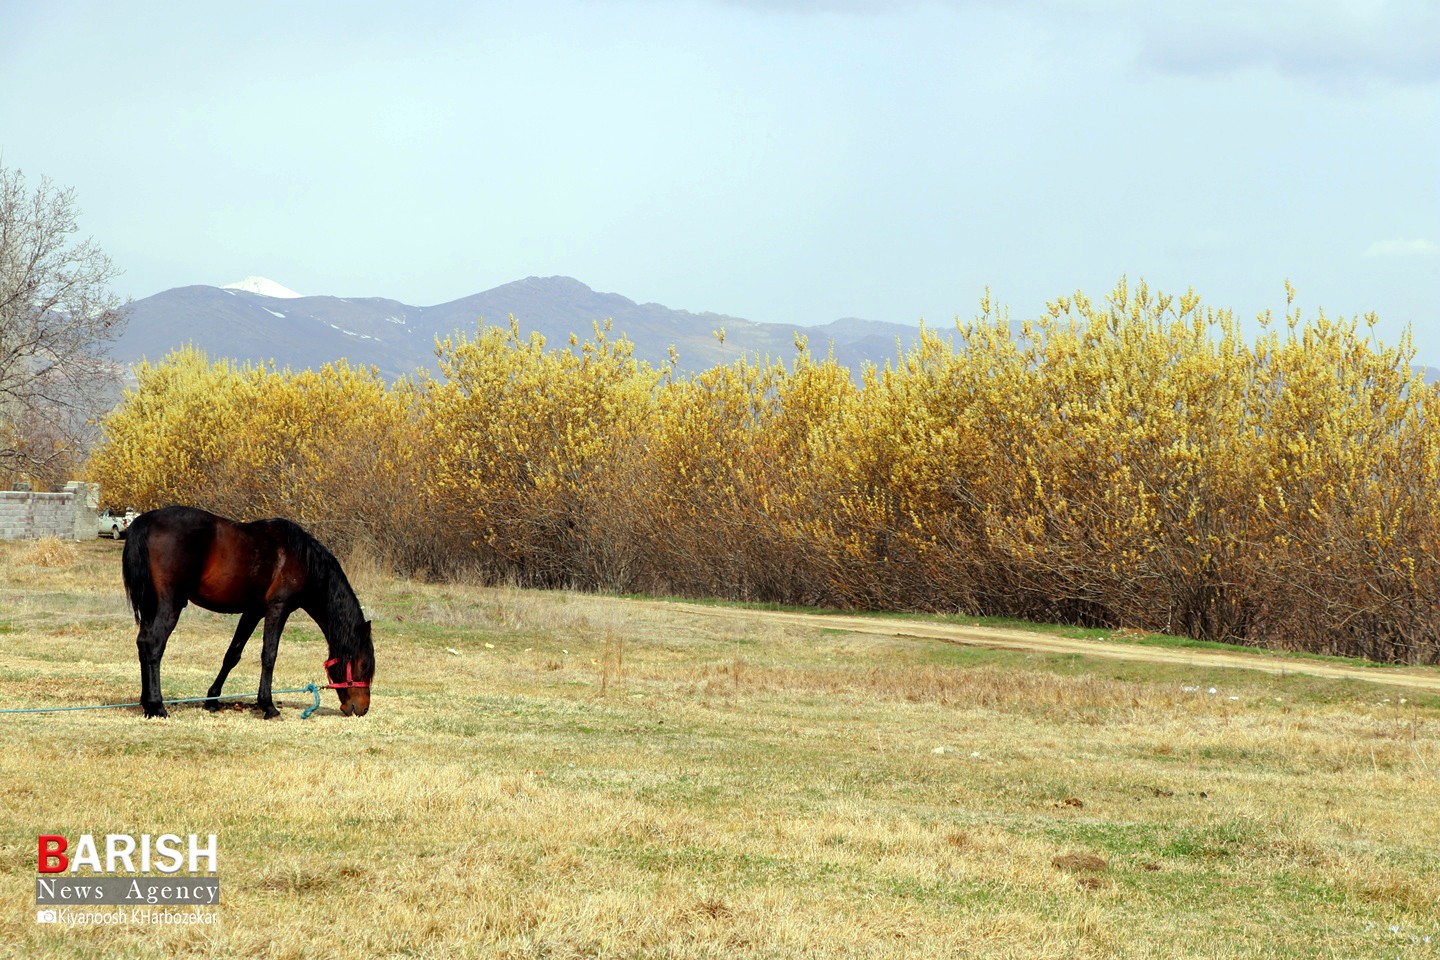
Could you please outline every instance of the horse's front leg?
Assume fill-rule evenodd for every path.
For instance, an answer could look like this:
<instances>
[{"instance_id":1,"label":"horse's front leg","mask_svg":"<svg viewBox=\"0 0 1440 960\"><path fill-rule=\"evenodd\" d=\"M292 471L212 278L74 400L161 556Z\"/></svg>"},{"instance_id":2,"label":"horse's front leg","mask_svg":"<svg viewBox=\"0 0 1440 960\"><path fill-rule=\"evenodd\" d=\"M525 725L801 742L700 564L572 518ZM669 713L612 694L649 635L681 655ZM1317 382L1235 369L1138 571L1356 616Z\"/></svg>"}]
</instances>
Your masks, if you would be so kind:
<instances>
[{"instance_id":1,"label":"horse's front leg","mask_svg":"<svg viewBox=\"0 0 1440 960\"><path fill-rule=\"evenodd\" d=\"M280 715L272 700L272 674L277 657L279 640L290 611L282 607L273 607L266 612L261 661L261 674L257 705L264 711L265 719L271 719Z\"/></svg>"},{"instance_id":2,"label":"horse's front leg","mask_svg":"<svg viewBox=\"0 0 1440 960\"><path fill-rule=\"evenodd\" d=\"M206 709L213 712L218 710L220 705L218 700L228 675L241 658L245 645L263 616L261 612L248 612L242 614L234 636L225 656L220 671L206 694L210 698L204 705Z\"/></svg>"}]
</instances>

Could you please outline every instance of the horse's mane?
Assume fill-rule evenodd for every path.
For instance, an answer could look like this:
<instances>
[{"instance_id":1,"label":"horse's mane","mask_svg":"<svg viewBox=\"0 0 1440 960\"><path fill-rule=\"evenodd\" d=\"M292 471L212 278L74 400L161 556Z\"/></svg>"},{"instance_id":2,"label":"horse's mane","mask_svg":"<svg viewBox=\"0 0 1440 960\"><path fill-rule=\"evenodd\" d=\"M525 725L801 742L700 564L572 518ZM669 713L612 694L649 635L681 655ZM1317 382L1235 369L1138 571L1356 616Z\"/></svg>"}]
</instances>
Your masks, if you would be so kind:
<instances>
[{"instance_id":1,"label":"horse's mane","mask_svg":"<svg viewBox=\"0 0 1440 960\"><path fill-rule=\"evenodd\" d=\"M333 653L343 658L360 653L356 643L364 623L364 614L357 597L339 562L327 548L300 526L288 520L278 519L271 522L281 529L287 550L302 561L308 579L322 596L329 625L326 638L336 644Z\"/></svg>"}]
</instances>

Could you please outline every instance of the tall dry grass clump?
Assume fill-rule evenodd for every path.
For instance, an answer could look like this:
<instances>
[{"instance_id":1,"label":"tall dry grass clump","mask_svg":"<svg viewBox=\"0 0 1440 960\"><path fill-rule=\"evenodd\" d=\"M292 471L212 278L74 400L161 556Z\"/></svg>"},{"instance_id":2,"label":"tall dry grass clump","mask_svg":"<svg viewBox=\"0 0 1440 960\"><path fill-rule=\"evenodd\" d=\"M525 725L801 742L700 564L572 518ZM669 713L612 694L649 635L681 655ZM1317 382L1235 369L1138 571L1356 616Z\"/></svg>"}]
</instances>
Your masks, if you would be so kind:
<instances>
[{"instance_id":1,"label":"tall dry grass clump","mask_svg":"<svg viewBox=\"0 0 1440 960\"><path fill-rule=\"evenodd\" d=\"M50 569L69 567L79 559L79 552L74 544L62 541L55 537L46 537L35 540L11 555L11 563Z\"/></svg>"},{"instance_id":2,"label":"tall dry grass clump","mask_svg":"<svg viewBox=\"0 0 1440 960\"><path fill-rule=\"evenodd\" d=\"M927 330L896 364L857 375L802 345L793 364L747 359L686 376L635 361L628 343L597 327L593 339L555 350L512 324L439 344L440 376L387 387L374 373L337 365L306 373L230 367L185 350L140 371L140 385L107 421L90 469L109 494L140 508L184 500L242 516L288 514L342 545L362 539L401 568L478 569L490 580L857 607L941 610L1165 630L1202 638L1404 661L1435 660L1440 619L1439 516L1433 494L1440 476L1440 393L1412 371L1409 339L1389 348L1372 339L1373 320L1304 319L1292 306L1248 339L1230 312L1121 282L1102 304L1076 293L1017 326L988 300L947 339Z\"/></svg>"}]
</instances>

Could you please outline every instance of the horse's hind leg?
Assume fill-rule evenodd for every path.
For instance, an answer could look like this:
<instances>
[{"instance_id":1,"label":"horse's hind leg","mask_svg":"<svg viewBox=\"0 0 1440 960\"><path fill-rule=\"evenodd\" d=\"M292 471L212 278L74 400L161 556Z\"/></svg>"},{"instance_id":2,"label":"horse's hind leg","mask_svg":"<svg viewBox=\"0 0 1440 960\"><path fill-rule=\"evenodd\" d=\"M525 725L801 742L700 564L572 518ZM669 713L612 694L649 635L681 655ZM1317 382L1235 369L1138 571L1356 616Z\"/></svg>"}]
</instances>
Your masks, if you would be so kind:
<instances>
[{"instance_id":1,"label":"horse's hind leg","mask_svg":"<svg viewBox=\"0 0 1440 960\"><path fill-rule=\"evenodd\" d=\"M205 702L205 708L213 712L219 709L219 697L228 675L240 660L245 646L264 613L246 613L241 616L233 639L226 653L220 670L214 682L209 689L207 695L210 699Z\"/></svg>"},{"instance_id":2,"label":"horse's hind leg","mask_svg":"<svg viewBox=\"0 0 1440 960\"><path fill-rule=\"evenodd\" d=\"M141 669L141 702L146 718L161 718L169 716L162 701L159 667L168 639L177 622L184 604L176 605L161 599L153 618L142 624L136 640Z\"/></svg>"}]
</instances>

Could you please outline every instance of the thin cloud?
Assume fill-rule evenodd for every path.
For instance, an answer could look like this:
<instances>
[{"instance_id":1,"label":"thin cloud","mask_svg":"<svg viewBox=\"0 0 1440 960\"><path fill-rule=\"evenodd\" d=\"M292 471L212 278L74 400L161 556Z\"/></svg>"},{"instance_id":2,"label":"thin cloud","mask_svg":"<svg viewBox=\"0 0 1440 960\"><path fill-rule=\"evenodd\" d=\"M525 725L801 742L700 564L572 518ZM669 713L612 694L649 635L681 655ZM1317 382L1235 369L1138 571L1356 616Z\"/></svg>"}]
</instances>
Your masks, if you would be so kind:
<instances>
[{"instance_id":1,"label":"thin cloud","mask_svg":"<svg viewBox=\"0 0 1440 960\"><path fill-rule=\"evenodd\" d=\"M1163 11L1143 15L1141 60L1151 68L1172 73L1221 73L1248 67L1270 68L1280 74L1329 84L1374 78L1403 83L1440 82L1440 6L1424 0L1290 0L1262 4L1222 0L1211 4L1164 7Z\"/></svg>"},{"instance_id":2,"label":"thin cloud","mask_svg":"<svg viewBox=\"0 0 1440 960\"><path fill-rule=\"evenodd\" d=\"M1440 256L1440 245L1428 239L1392 239L1371 243L1365 252L1365 257L1374 258L1415 257L1429 257Z\"/></svg>"},{"instance_id":3,"label":"thin cloud","mask_svg":"<svg viewBox=\"0 0 1440 960\"><path fill-rule=\"evenodd\" d=\"M895 13L914 8L920 5L919 0L718 0L722 5L743 7L769 13L796 13L800 14L823 13L838 13L872 15ZM960 5L955 2L946 5Z\"/></svg>"},{"instance_id":4,"label":"thin cloud","mask_svg":"<svg viewBox=\"0 0 1440 960\"><path fill-rule=\"evenodd\" d=\"M1027 10L1040 28L1070 42L1082 42L1088 33L1129 36L1136 45L1136 60L1146 69L1171 74L1223 74L1246 68L1264 68L1298 79L1337 87L1376 79L1405 84L1440 83L1440 4L1430 0L1214 0L1198 4L1158 4L1136 0L895 0L717 0L722 4L777 14L901 15L925 6Z\"/></svg>"}]
</instances>

